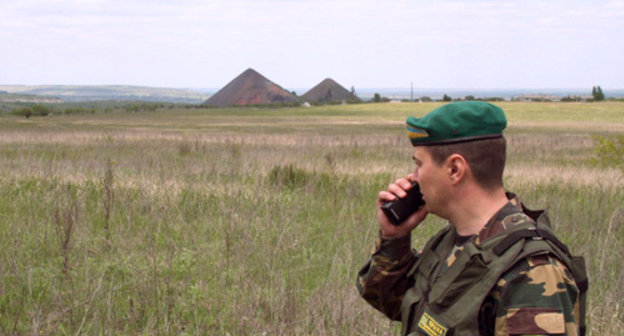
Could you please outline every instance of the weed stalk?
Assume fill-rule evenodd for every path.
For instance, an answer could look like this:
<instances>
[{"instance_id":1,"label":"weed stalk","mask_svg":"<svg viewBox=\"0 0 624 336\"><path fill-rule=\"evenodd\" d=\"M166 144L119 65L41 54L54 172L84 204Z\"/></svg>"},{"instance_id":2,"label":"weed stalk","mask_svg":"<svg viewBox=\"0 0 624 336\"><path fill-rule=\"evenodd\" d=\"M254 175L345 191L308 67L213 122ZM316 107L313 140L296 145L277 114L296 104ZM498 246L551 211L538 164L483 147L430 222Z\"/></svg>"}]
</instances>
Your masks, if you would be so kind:
<instances>
[{"instance_id":1,"label":"weed stalk","mask_svg":"<svg viewBox=\"0 0 624 336\"><path fill-rule=\"evenodd\" d=\"M114 191L113 189L114 179L113 162L109 157L106 162L104 178L103 179L103 185L104 191L102 199L105 213L105 219L104 224L105 236L107 244L107 248L110 249L111 245L111 239L110 220L114 198Z\"/></svg>"}]
</instances>

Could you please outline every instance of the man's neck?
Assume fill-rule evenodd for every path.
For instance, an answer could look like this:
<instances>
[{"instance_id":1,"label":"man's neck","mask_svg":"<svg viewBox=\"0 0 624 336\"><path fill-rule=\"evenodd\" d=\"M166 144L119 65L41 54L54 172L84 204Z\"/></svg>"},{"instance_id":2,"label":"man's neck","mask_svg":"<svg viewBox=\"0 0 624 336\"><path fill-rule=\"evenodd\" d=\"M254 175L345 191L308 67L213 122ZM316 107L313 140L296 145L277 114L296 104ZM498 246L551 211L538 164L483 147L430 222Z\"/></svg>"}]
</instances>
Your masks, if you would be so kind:
<instances>
[{"instance_id":1,"label":"man's neck","mask_svg":"<svg viewBox=\"0 0 624 336\"><path fill-rule=\"evenodd\" d=\"M465 194L470 196L459 199L456 205L454 213L455 217L448 220L454 225L458 234L464 236L474 235L478 233L498 211L509 202L505 194L504 189L500 188L495 191L487 191L479 188L476 188Z\"/></svg>"}]
</instances>

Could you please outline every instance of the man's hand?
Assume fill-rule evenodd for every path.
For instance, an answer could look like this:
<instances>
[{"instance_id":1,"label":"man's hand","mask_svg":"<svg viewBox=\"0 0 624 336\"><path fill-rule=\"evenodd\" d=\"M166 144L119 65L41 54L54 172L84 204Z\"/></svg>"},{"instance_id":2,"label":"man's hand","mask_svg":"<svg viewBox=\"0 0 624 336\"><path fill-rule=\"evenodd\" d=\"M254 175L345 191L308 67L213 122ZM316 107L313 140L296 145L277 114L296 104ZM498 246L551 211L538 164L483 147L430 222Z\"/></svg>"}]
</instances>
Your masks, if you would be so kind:
<instances>
[{"instance_id":1,"label":"man's hand","mask_svg":"<svg viewBox=\"0 0 624 336\"><path fill-rule=\"evenodd\" d=\"M382 236L386 238L399 238L407 235L424 220L428 213L424 206L413 214L398 226L392 224L392 223L386 216L381 209L381 206L387 202L393 201L399 198L403 198L407 195L406 191L412 188L411 182L413 179L413 175L411 174L404 178L397 179L394 183L389 185L387 190L379 192L377 200L377 209L379 222Z\"/></svg>"}]
</instances>

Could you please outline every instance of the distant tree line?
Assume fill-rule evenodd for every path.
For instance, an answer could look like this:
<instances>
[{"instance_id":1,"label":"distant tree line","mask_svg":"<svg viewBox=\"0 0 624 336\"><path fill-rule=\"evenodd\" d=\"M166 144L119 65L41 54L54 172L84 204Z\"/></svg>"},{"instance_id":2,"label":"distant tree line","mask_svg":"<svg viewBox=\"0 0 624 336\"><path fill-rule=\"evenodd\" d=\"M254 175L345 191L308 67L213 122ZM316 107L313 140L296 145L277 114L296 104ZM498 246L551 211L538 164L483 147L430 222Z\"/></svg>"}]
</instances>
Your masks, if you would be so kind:
<instances>
[{"instance_id":1,"label":"distant tree line","mask_svg":"<svg viewBox=\"0 0 624 336\"><path fill-rule=\"evenodd\" d=\"M432 102L436 101L441 102L448 102L466 100L491 101L502 101L506 100L502 97L488 97L478 98L472 95L468 95L463 98L460 97L454 98L445 93L441 99L434 99L429 96L422 96L414 100L424 102ZM379 93L374 93L373 97L370 101L375 103L384 102L390 102L391 100L390 98L381 96ZM402 102L410 102L410 99L401 99Z\"/></svg>"},{"instance_id":2,"label":"distant tree line","mask_svg":"<svg viewBox=\"0 0 624 336\"><path fill-rule=\"evenodd\" d=\"M592 89L592 98L577 96L568 96L559 98L545 95L541 98L539 95L531 96L530 101L539 102L549 102L553 101L570 102L581 102L604 101L606 98L600 86L594 86ZM485 101L498 102L505 101L505 98L501 97L476 97L473 95L467 95L464 97L458 97L454 98L445 93L441 99L433 99L428 96L423 96L415 100L425 102L439 101L437 102L468 101L474 100L479 101ZM379 93L375 93L371 101L374 102L387 102L391 100L386 97L382 97ZM621 98L611 98L608 100L619 101L624 100ZM409 99L402 99L403 102L409 102Z\"/></svg>"},{"instance_id":3,"label":"distant tree line","mask_svg":"<svg viewBox=\"0 0 624 336\"><path fill-rule=\"evenodd\" d=\"M100 102L98 103L89 102L85 103L53 104L9 104L0 106L0 113L9 113L14 115L23 116L27 118L54 115L87 114L92 114L100 112L106 113L117 112L128 112L132 113L145 111L150 112L164 108L185 107L187 108L196 107L195 105L191 106L181 104L165 103L135 102L114 103L110 102Z\"/></svg>"},{"instance_id":4,"label":"distant tree line","mask_svg":"<svg viewBox=\"0 0 624 336\"><path fill-rule=\"evenodd\" d=\"M91 114L96 113L96 109L94 108L75 107L59 108L55 108L48 106L40 104L35 104L35 105L18 108L13 110L10 114L16 115L23 116L27 118L45 116L57 114L59 115L82 114Z\"/></svg>"}]
</instances>

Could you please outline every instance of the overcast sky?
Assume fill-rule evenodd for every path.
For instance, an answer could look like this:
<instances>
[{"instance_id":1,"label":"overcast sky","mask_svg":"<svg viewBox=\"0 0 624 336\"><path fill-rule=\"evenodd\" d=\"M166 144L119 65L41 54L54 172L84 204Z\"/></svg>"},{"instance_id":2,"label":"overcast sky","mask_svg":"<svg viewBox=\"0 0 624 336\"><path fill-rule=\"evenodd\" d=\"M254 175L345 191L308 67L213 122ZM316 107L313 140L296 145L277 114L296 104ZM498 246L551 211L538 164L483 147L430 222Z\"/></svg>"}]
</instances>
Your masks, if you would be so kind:
<instances>
[{"instance_id":1,"label":"overcast sky","mask_svg":"<svg viewBox=\"0 0 624 336\"><path fill-rule=\"evenodd\" d=\"M337 0L294 1L280 0L171 0L0 0L0 84L112 84L194 88L220 88L250 66L285 88L310 88L329 76L344 86L360 88L408 87L412 81L415 88L461 88L484 89L509 88L583 88L601 84L603 89L624 88L624 1L485 1L407 1Z\"/></svg>"}]
</instances>

